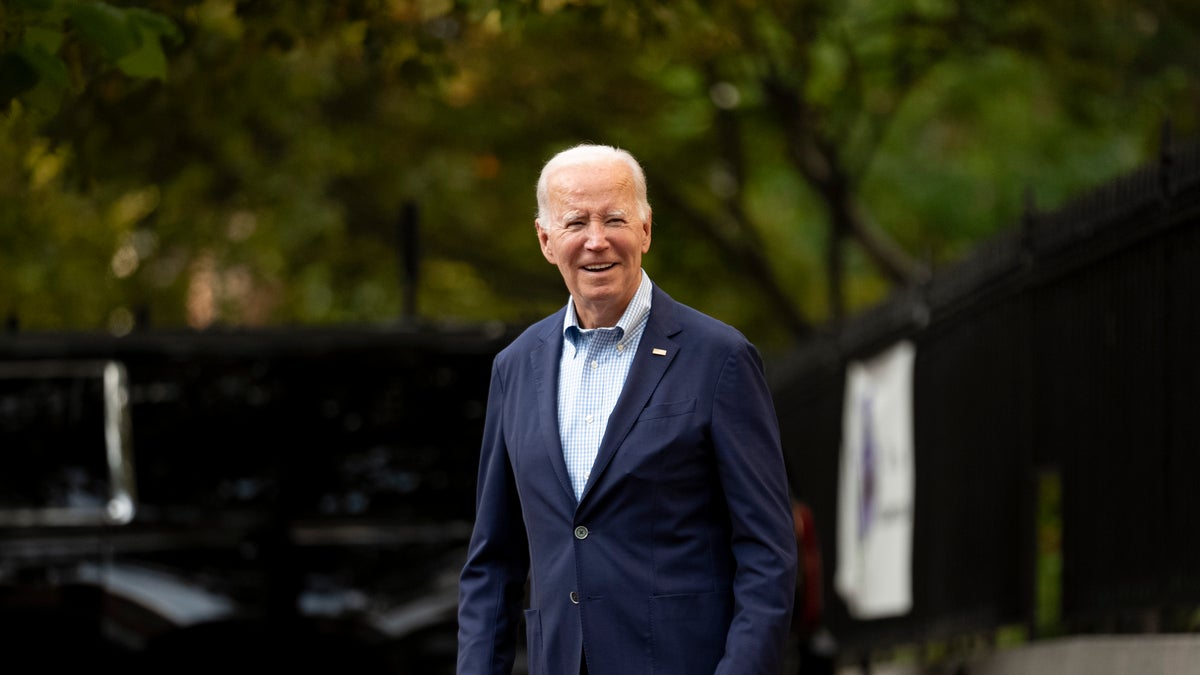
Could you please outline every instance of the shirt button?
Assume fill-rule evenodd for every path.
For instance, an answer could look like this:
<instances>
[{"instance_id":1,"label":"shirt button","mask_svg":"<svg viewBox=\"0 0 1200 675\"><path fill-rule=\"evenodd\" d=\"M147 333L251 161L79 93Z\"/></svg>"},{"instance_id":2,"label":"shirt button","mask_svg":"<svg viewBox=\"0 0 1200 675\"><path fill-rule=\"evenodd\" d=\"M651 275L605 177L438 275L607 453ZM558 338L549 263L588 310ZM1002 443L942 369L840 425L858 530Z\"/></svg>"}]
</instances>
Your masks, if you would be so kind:
<instances>
[{"instance_id":1,"label":"shirt button","mask_svg":"<svg viewBox=\"0 0 1200 675\"><path fill-rule=\"evenodd\" d=\"M571 591L569 595L570 601L574 604L579 604L579 597L577 592Z\"/></svg>"},{"instance_id":2,"label":"shirt button","mask_svg":"<svg viewBox=\"0 0 1200 675\"><path fill-rule=\"evenodd\" d=\"M623 352L625 348L625 344L618 344L617 347L617 351L619 352Z\"/></svg>"},{"instance_id":3,"label":"shirt button","mask_svg":"<svg viewBox=\"0 0 1200 675\"><path fill-rule=\"evenodd\" d=\"M588 537L589 532L586 527L581 525L574 529L574 533L577 539L582 540Z\"/></svg>"}]
</instances>

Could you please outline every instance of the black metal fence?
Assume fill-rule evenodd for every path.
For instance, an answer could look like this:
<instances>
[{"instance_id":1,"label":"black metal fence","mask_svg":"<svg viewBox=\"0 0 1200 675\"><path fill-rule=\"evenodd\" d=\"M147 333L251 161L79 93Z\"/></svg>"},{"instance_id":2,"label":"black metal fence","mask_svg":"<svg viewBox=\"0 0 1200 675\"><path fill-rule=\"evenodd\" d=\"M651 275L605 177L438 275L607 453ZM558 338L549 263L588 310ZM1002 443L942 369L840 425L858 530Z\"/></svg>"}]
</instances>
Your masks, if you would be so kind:
<instances>
[{"instance_id":1,"label":"black metal fence","mask_svg":"<svg viewBox=\"0 0 1200 675\"><path fill-rule=\"evenodd\" d=\"M986 244L970 259L810 344L773 369L773 382L794 494L814 508L825 553L826 622L844 649L843 657L897 645L949 640L1010 625L1028 626L1033 637L1066 633L1194 630L1200 599L1200 277L1200 145L1173 146L1167 141L1160 161L1050 213L1029 212L1020 227ZM904 338L916 343L913 379L916 494L913 549L913 609L904 617L869 621L852 619L833 589L842 401L846 365Z\"/></svg>"}]
</instances>

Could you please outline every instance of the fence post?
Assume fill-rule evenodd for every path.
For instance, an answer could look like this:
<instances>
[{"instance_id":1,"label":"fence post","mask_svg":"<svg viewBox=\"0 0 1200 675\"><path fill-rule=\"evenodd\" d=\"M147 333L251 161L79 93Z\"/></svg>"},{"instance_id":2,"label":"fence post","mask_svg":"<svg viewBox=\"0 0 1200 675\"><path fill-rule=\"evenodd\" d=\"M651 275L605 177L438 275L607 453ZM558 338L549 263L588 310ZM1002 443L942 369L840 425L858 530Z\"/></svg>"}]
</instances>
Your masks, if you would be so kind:
<instances>
[{"instance_id":1,"label":"fence post","mask_svg":"<svg viewBox=\"0 0 1200 675\"><path fill-rule=\"evenodd\" d=\"M1164 205L1168 204L1172 196L1172 171L1174 160L1172 146L1172 134L1170 118L1166 118L1163 123L1161 134L1159 163L1158 168L1158 178L1160 199Z\"/></svg>"}]
</instances>

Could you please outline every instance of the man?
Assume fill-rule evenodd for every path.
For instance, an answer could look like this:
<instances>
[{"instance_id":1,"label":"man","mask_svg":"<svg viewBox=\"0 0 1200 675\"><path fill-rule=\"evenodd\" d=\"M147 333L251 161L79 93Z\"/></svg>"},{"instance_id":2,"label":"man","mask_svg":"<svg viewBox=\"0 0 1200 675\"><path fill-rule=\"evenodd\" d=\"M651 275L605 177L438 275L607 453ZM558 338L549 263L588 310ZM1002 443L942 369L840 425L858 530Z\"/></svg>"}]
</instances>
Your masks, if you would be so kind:
<instances>
[{"instance_id":1,"label":"man","mask_svg":"<svg viewBox=\"0 0 1200 675\"><path fill-rule=\"evenodd\" d=\"M586 145L565 150L546 163L538 183L537 235L546 260L557 266L571 295L566 307L528 329L495 358L480 460L476 522L460 583L458 672L462 675L511 672L526 580L530 582L524 617L530 675L779 674L791 616L796 569L796 544L775 415L757 351L734 329L676 302L650 282L640 264L651 243L651 213L643 171L631 154L611 147Z\"/></svg>"}]
</instances>

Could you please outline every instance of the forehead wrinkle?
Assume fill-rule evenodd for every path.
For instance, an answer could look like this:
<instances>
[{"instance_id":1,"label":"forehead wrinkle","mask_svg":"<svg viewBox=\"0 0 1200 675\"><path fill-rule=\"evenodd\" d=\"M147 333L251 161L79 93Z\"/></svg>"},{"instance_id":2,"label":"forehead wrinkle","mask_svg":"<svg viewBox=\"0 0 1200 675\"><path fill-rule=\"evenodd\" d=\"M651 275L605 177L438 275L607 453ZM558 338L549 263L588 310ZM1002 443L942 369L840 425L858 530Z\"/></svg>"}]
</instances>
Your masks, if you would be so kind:
<instances>
[{"instance_id":1,"label":"forehead wrinkle","mask_svg":"<svg viewBox=\"0 0 1200 675\"><path fill-rule=\"evenodd\" d=\"M566 225L575 220L588 218L597 213L603 218L629 218L631 213L639 212L636 203L636 184L628 170L621 171L609 181L607 186L596 192L588 181L596 171L602 171L606 166L569 165L558 168L547 176L546 185L552 220L556 225Z\"/></svg>"},{"instance_id":2,"label":"forehead wrinkle","mask_svg":"<svg viewBox=\"0 0 1200 675\"><path fill-rule=\"evenodd\" d=\"M549 194L556 196L560 199L570 199L587 190L586 185L589 179L580 174L586 174L590 177L596 171L587 171L585 167L571 166L573 167L563 167L551 174L547 181L547 190ZM610 180L605 192L609 194L632 195L636 198L636 185L627 171Z\"/></svg>"}]
</instances>

